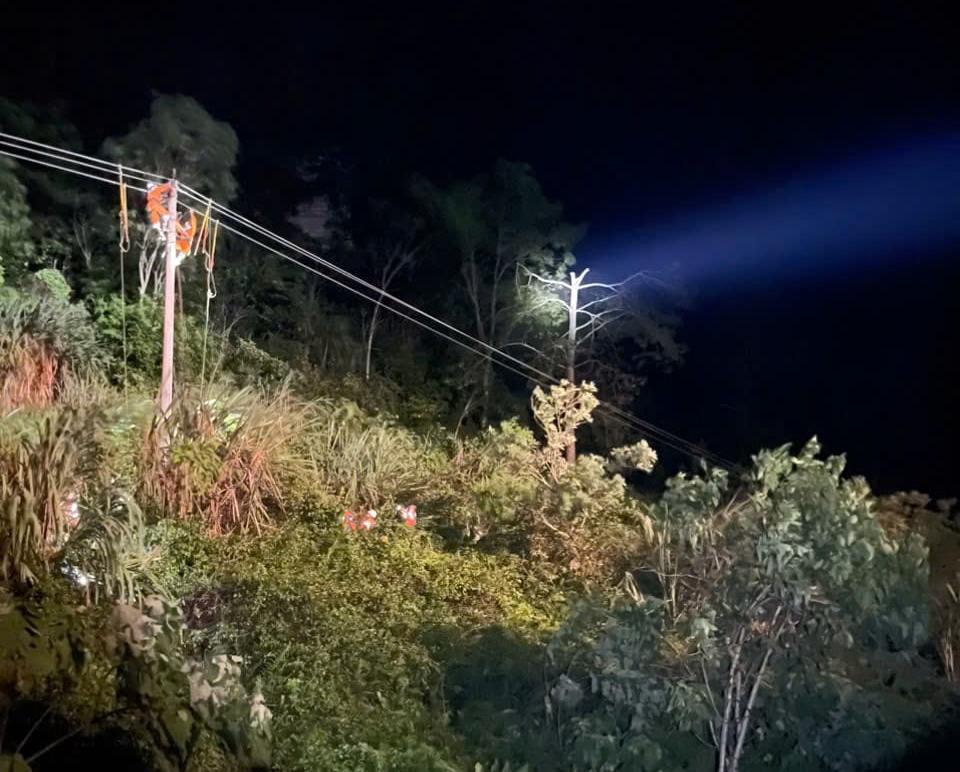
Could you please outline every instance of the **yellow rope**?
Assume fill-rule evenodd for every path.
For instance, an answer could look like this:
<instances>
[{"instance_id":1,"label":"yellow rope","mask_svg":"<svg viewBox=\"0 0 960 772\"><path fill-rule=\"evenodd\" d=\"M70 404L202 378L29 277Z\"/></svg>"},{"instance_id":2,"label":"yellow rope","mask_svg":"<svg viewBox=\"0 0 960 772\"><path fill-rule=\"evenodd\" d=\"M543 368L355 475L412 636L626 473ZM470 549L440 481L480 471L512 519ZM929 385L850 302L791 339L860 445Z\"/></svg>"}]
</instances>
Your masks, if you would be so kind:
<instances>
[{"instance_id":1,"label":"yellow rope","mask_svg":"<svg viewBox=\"0 0 960 772\"><path fill-rule=\"evenodd\" d=\"M201 370L201 399L206 385L205 376L211 300L215 298L217 294L214 273L216 242L219 228L219 221L214 221L212 236L209 227L210 204L208 203L207 211L197 239L202 236L200 243L204 256L204 265L206 272L206 295Z\"/></svg>"}]
</instances>

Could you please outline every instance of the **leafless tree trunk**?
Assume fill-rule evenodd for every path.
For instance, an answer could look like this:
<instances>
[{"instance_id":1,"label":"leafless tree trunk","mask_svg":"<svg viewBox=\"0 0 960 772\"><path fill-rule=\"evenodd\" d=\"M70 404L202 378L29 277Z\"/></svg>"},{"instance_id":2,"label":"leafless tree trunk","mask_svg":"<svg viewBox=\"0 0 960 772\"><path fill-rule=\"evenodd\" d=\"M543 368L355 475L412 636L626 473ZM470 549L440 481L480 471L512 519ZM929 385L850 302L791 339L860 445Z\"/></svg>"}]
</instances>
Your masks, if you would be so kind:
<instances>
[{"instance_id":1,"label":"leafless tree trunk","mask_svg":"<svg viewBox=\"0 0 960 772\"><path fill-rule=\"evenodd\" d=\"M365 362L365 379L369 381L371 374L373 345L384 297L395 279L400 272L411 265L420 249L420 246L411 246L396 244L387 254L386 261L381 272L380 281L380 289L382 290L374 308L367 335Z\"/></svg>"},{"instance_id":2,"label":"leafless tree trunk","mask_svg":"<svg viewBox=\"0 0 960 772\"><path fill-rule=\"evenodd\" d=\"M529 273L530 278L539 281L546 287L559 289L562 294L555 296L547 294L543 303L556 303L563 307L567 315L568 325L564 347L566 353L565 370L566 379L573 384L577 383L576 372L579 347L605 326L624 314L617 302L621 296L621 288L629 279L615 284L593 283L583 284L589 269L584 269L579 275L575 272L569 272L569 281L549 279L534 273ZM566 461L572 465L576 460L576 444L575 439L566 447ZM592 291L598 295L586 303L581 302L581 291ZM590 311L597 305L602 306L600 311Z\"/></svg>"},{"instance_id":3,"label":"leafless tree trunk","mask_svg":"<svg viewBox=\"0 0 960 772\"><path fill-rule=\"evenodd\" d=\"M744 656L744 650L751 642L747 637L747 626L740 626L734 639L730 645L730 662L725 686L723 690L723 712L718 717L718 722L711 722L711 733L717 752L717 772L738 772L746 740L749 733L753 710L777 641L785 626L785 617L781 618L782 606L778 606L769 622L763 623L766 631L759 640L760 650L752 660ZM708 674L703 668L704 681L711 703L715 704Z\"/></svg>"},{"instance_id":4,"label":"leafless tree trunk","mask_svg":"<svg viewBox=\"0 0 960 772\"><path fill-rule=\"evenodd\" d=\"M90 228L88 219L76 215L73 220L73 228L75 240L83 258L85 267L89 272L92 266L93 248L91 242Z\"/></svg>"}]
</instances>

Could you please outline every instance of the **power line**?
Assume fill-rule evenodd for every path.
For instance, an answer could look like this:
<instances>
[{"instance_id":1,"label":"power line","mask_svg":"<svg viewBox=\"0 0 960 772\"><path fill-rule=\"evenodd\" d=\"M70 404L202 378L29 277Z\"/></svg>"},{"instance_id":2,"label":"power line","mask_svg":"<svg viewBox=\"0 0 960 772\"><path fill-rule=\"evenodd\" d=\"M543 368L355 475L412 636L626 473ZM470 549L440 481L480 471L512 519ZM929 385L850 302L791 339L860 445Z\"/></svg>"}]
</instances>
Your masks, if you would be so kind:
<instances>
[{"instance_id":1,"label":"power line","mask_svg":"<svg viewBox=\"0 0 960 772\"><path fill-rule=\"evenodd\" d=\"M34 152L41 152L32 148L42 148L57 153L60 157L67 156L74 158L81 159L89 164L96 164L109 170L115 170L119 167L131 175L146 181L164 181L164 177L160 174L112 163L99 158L38 141L32 140L0 131L0 137L12 142L4 144L15 143L32 147L20 148ZM75 161L71 162L80 163Z\"/></svg>"},{"instance_id":2,"label":"power line","mask_svg":"<svg viewBox=\"0 0 960 772\"><path fill-rule=\"evenodd\" d=\"M55 164L36 158L20 155L6 150L0 149L0 155L6 156L70 173L98 181L113 185L119 185L118 180L109 179L95 175L76 169ZM146 192L146 189L131 185L127 185L128 188L136 190L140 192Z\"/></svg>"},{"instance_id":3,"label":"power line","mask_svg":"<svg viewBox=\"0 0 960 772\"><path fill-rule=\"evenodd\" d=\"M557 378L401 299L327 260L218 203L183 184L182 188L188 197L208 206L222 215L294 251L348 279L377 293L375 298L301 262L236 229L220 222L225 229L371 302L378 303L392 312L464 348L530 380L532 373L552 383L559 383ZM145 180L164 179L158 175L31 140L0 132L0 136L16 141L0 141L2 145L90 168L119 173L117 179L100 177L78 169L51 163L35 157L20 155L0 148L0 154L114 185L118 184L121 170L128 175ZM607 413L609 418L690 456L710 459L721 466L736 468L735 464L683 438L602 401L597 410ZM471 345L385 303L387 299L476 344ZM493 357L494 354L519 365L522 370ZM17 144L22 143L49 149L52 153ZM128 185L130 189L146 192L144 188Z\"/></svg>"},{"instance_id":4,"label":"power line","mask_svg":"<svg viewBox=\"0 0 960 772\"><path fill-rule=\"evenodd\" d=\"M529 379L531 372L552 383L558 383L557 378L477 338L391 294L269 230L200 194L191 188L186 188L188 195L195 200L205 202L222 214L296 251L350 279L377 292L379 297L375 299L319 271L312 272L372 302L379 303L389 310L513 372ZM731 462L706 449L611 405L601 402L597 409L616 422L635 430L688 455L707 458L722 466L734 466ZM104 171L123 170L146 179L147 173L70 151L62 151L67 154L91 161L86 163L45 151L42 155ZM464 337L481 347L484 351L479 350L384 303L385 298L391 300ZM119 175L117 181L38 159L0 150L5 155L110 184L119 184ZM492 354L501 356L521 366L527 373L494 358ZM42 152L29 148L23 148L8 141L2 144L31 152ZM306 269L306 265L282 255L286 259ZM34 144L60 151L53 146L28 141ZM232 228L227 228L242 237L250 237ZM144 193L144 188L128 186ZM268 248L261 242L253 240L263 248Z\"/></svg>"},{"instance_id":5,"label":"power line","mask_svg":"<svg viewBox=\"0 0 960 772\"><path fill-rule=\"evenodd\" d=\"M388 299L467 339L487 352L486 357L499 364L504 364L490 355L496 354L550 383L560 383L558 378L468 333L396 296L289 240L284 238L211 199L201 195L188 186L183 186L186 196L198 202L207 204L220 214L242 224L268 238L289 248L315 262L377 293L381 304L389 310L397 311L382 302ZM635 429L644 429L646 433L669 438L693 449L695 455L712 458L722 466L735 467L733 463L710 451L607 403L603 403L606 411L620 416L622 420L633 423Z\"/></svg>"},{"instance_id":6,"label":"power line","mask_svg":"<svg viewBox=\"0 0 960 772\"><path fill-rule=\"evenodd\" d=\"M312 272L372 302L378 303L389 310L448 340L513 372L530 379L529 371L555 384L558 379L526 363L383 290L267 229L210 199L205 199L211 208L215 207L222 214L280 243L288 246L356 282L377 292L380 296L375 299L319 271ZM688 455L708 458L723 466L733 466L729 462L714 453L611 405L602 402L597 409L616 422L635 430ZM24 148L11 142L2 143L30 152L38 152L65 162L112 171L116 168L118 172L117 181L39 159L0 150L5 155L110 184L119 184L119 170L128 168L69 151L62 151L92 161L87 163L53 153ZM483 350L479 350L384 303L385 298L396 302L481 346ZM527 373L490 356L496 354L520 365ZM194 200L203 201L203 196L189 188L189 194ZM129 168L127 172L140 176L146 175L139 170ZM227 228L242 237L250 237L232 228ZM309 267L298 261L290 260L304 269ZM144 188L129 186L144 193ZM264 243L254 240L263 248L267 248ZM45 147L54 147L30 141Z\"/></svg>"},{"instance_id":7,"label":"power line","mask_svg":"<svg viewBox=\"0 0 960 772\"><path fill-rule=\"evenodd\" d=\"M387 305L383 305L381 301L339 280L324 273L318 269L292 257L269 245L220 221L220 227L304 269L371 302L381 302L384 308L413 323L455 344L476 355L490 359L500 366L529 380L530 374L498 360L492 360L488 354L427 324L419 319ZM692 454L689 449L678 445L666 438L637 426L610 412L609 406L601 401L598 407L598 412L607 412L609 418L625 427L649 436L656 441L684 454L705 457L713 454L708 453ZM718 465L725 466L730 464L717 457Z\"/></svg>"},{"instance_id":8,"label":"power line","mask_svg":"<svg viewBox=\"0 0 960 772\"><path fill-rule=\"evenodd\" d=\"M74 165L101 171L125 172L128 177L149 183L153 181L147 176L134 169L127 169L120 164L107 164L103 162L93 163L83 160L77 160L59 155L53 152L23 146L5 139L0 139L0 146L5 146L26 152L67 162ZM0 137L6 136L0 133Z\"/></svg>"}]
</instances>

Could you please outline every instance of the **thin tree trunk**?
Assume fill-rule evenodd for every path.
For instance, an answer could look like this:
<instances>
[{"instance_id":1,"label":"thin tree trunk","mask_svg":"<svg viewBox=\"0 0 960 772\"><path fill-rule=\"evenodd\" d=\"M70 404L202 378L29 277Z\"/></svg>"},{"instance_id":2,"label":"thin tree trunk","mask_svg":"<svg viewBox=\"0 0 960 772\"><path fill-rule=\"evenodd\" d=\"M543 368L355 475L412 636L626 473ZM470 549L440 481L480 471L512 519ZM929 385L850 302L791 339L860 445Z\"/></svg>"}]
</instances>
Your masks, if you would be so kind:
<instances>
[{"instance_id":1,"label":"thin tree trunk","mask_svg":"<svg viewBox=\"0 0 960 772\"><path fill-rule=\"evenodd\" d=\"M750 695L738 728L736 744L732 761L729 772L738 772L739 764L745 739L749 726L752 711L766 667L772 653L772 648L767 648L751 689Z\"/></svg>"},{"instance_id":2,"label":"thin tree trunk","mask_svg":"<svg viewBox=\"0 0 960 772\"><path fill-rule=\"evenodd\" d=\"M375 306L371 319L367 340L365 366L365 380L369 381L371 374L372 352L373 344L383 297L382 292Z\"/></svg>"},{"instance_id":3,"label":"thin tree trunk","mask_svg":"<svg viewBox=\"0 0 960 772\"><path fill-rule=\"evenodd\" d=\"M459 437L462 425L466 419L473 404L474 398L474 394L472 391L461 413L457 423L454 436Z\"/></svg>"},{"instance_id":4,"label":"thin tree trunk","mask_svg":"<svg viewBox=\"0 0 960 772\"><path fill-rule=\"evenodd\" d=\"M742 628L738 633L734 651L730 665L728 682L724 697L724 712L721 727L718 752L718 772L727 772L727 748L731 715L734 697L734 685L743 645L744 632Z\"/></svg>"},{"instance_id":5,"label":"thin tree trunk","mask_svg":"<svg viewBox=\"0 0 960 772\"><path fill-rule=\"evenodd\" d=\"M576 385L576 343L578 312L578 293L580 280L575 273L571 271L570 276L571 277L569 308L566 375L567 379L572 385ZM572 465L576 460L576 439L574 435L566 448L566 461Z\"/></svg>"}]
</instances>

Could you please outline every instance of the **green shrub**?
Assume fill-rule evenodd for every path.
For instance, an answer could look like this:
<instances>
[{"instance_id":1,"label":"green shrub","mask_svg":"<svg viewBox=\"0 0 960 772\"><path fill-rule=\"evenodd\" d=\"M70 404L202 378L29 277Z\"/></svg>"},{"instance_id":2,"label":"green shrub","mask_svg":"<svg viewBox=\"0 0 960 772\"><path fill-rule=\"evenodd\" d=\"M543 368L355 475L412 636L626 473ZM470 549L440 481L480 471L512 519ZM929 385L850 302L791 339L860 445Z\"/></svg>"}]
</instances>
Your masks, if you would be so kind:
<instances>
[{"instance_id":1,"label":"green shrub","mask_svg":"<svg viewBox=\"0 0 960 772\"><path fill-rule=\"evenodd\" d=\"M9 409L26 406L47 406L56 399L72 375L85 375L96 371L101 359L92 326L82 306L67 303L54 297L41 298L31 295L15 293L0 293L0 408Z\"/></svg>"},{"instance_id":2,"label":"green shrub","mask_svg":"<svg viewBox=\"0 0 960 772\"><path fill-rule=\"evenodd\" d=\"M290 770L390 769L399 770L462 769L461 742L448 725L444 669L457 668L456 682L464 683L465 650L477 651L476 639L483 631L502 627L526 642L525 653L536 652L539 639L552 628L564 600L546 585L539 584L517 558L443 552L426 534L385 523L372 533L344 535L335 530L291 523L263 539L219 542L217 582L206 581L195 592L219 612L201 634L212 644L242 653L263 679L264 694L273 711L277 765Z\"/></svg>"},{"instance_id":3,"label":"green shrub","mask_svg":"<svg viewBox=\"0 0 960 772\"><path fill-rule=\"evenodd\" d=\"M147 596L136 606L121 604L79 609L63 579L45 585L44 592L24 597L11 597L0 587L0 696L3 700L5 722L33 704L48 704L48 709L19 736L4 735L22 752L20 764L31 763L82 731L91 735L110 727L122 728L152 758L141 760L136 767L163 770L183 770L206 732L215 737L228 755L246 769L269 767L270 750L270 715L257 691L251 694L240 684L240 658L213 653L199 657L189 657L183 645L184 633L177 608L157 596ZM51 711L68 728L57 737L30 743L30 737Z\"/></svg>"},{"instance_id":4,"label":"green shrub","mask_svg":"<svg viewBox=\"0 0 960 772\"><path fill-rule=\"evenodd\" d=\"M28 294L0 294L0 343L5 351L25 338L48 345L57 356L77 373L83 373L101 365L101 353L98 348L95 330L82 305L68 303L56 297L43 298Z\"/></svg>"},{"instance_id":5,"label":"green shrub","mask_svg":"<svg viewBox=\"0 0 960 772\"><path fill-rule=\"evenodd\" d=\"M538 446L531 431L514 419L489 428L474 437L457 443L447 471L444 490L446 501L439 502L447 520L470 541L477 542L487 538L508 543L515 541L527 515L534 506L541 480L537 458Z\"/></svg>"},{"instance_id":6,"label":"green shrub","mask_svg":"<svg viewBox=\"0 0 960 772\"><path fill-rule=\"evenodd\" d=\"M880 766L903 755L918 723L933 720L934 705L946 706L949 697L917 650L926 640L928 566L925 545L914 536L891 542L878 521L863 480L842 478L843 457L818 458L819 445L812 440L794 457L787 446L758 454L739 494L729 492L727 475L717 470L671 479L654 513L655 545L636 565L657 580L646 594L629 578L621 601L613 606L588 605L572 617L551 648L554 678L549 709L557 718L572 765L592 769L630 768L640 770L711 769L720 757L727 769L768 768L852 770Z\"/></svg>"},{"instance_id":7,"label":"green shrub","mask_svg":"<svg viewBox=\"0 0 960 772\"><path fill-rule=\"evenodd\" d=\"M154 386L159 382L162 344L162 306L150 297L145 297L134 303L124 303L119 295L109 295L93 300L92 313L98 344L105 353L105 372L111 383L116 385L123 384L125 376L128 385L137 386L145 385ZM203 330L191 316L178 316L175 332L175 366L178 380L183 382L198 378L201 371L203 351ZM220 359L221 338L210 334L208 342L206 377L211 378ZM124 349L124 337L126 341L126 353Z\"/></svg>"},{"instance_id":8,"label":"green shrub","mask_svg":"<svg viewBox=\"0 0 960 772\"><path fill-rule=\"evenodd\" d=\"M72 293L72 289L64 276L59 270L52 268L44 268L33 274L32 281L38 294L42 296L48 296L65 303L68 302Z\"/></svg>"},{"instance_id":9,"label":"green shrub","mask_svg":"<svg viewBox=\"0 0 960 772\"><path fill-rule=\"evenodd\" d=\"M446 480L447 500L443 509L448 520L472 541L522 552L535 559L556 578L609 585L620 579L638 550L652 539L652 526L642 504L630 493L623 477L611 470L627 467L634 470L651 471L657 455L645 442L615 450L610 460L593 455L580 455L572 465L565 455L578 427L588 420L596 402L591 383L574 387L564 381L547 392L534 391L533 409L545 440L539 444L532 433L511 420L457 445Z\"/></svg>"},{"instance_id":10,"label":"green shrub","mask_svg":"<svg viewBox=\"0 0 960 772\"><path fill-rule=\"evenodd\" d=\"M260 389L277 389L287 383L292 376L293 370L287 363L273 356L259 347L252 340L240 338L235 343L225 364L229 371L236 379L239 386L244 387L250 386Z\"/></svg>"}]
</instances>

